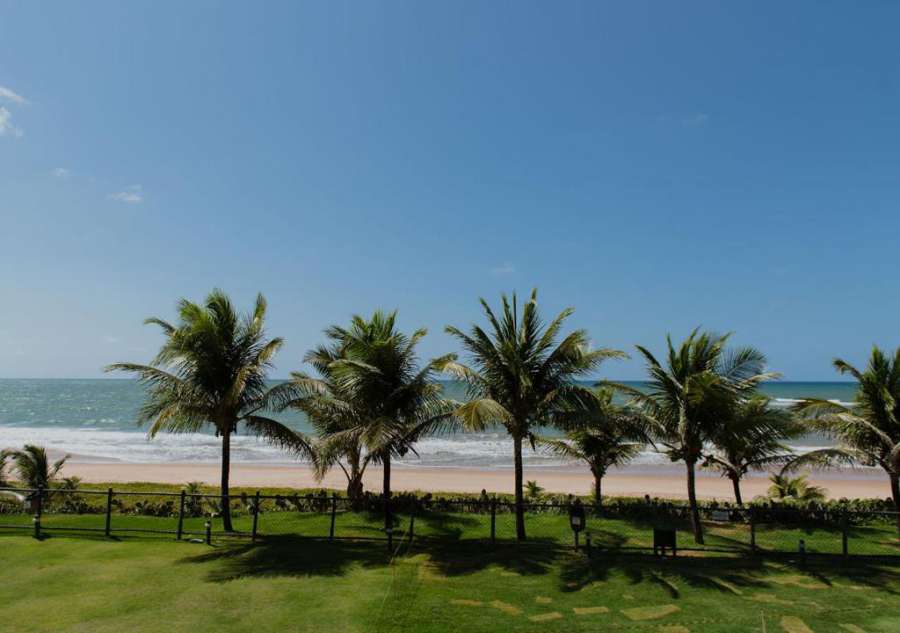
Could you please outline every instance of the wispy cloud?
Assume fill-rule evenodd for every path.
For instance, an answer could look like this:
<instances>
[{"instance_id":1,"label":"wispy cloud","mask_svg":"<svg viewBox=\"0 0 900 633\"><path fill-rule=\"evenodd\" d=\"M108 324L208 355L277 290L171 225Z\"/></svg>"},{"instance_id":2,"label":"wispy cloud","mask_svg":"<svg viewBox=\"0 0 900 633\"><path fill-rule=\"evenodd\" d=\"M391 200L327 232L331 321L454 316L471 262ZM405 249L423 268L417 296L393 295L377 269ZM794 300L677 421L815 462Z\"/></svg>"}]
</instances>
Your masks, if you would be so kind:
<instances>
[{"instance_id":1,"label":"wispy cloud","mask_svg":"<svg viewBox=\"0 0 900 633\"><path fill-rule=\"evenodd\" d=\"M67 179L71 174L70 170L62 167L57 167L50 171L54 177L62 179Z\"/></svg>"},{"instance_id":2,"label":"wispy cloud","mask_svg":"<svg viewBox=\"0 0 900 633\"><path fill-rule=\"evenodd\" d=\"M0 105L0 136L7 136L7 135L18 138L23 136L24 132L12 122L12 113L6 108Z\"/></svg>"},{"instance_id":3,"label":"wispy cloud","mask_svg":"<svg viewBox=\"0 0 900 633\"><path fill-rule=\"evenodd\" d=\"M504 262L502 265L496 266L491 269L491 273L495 275L507 275L512 274L516 272L516 268L512 263L508 262Z\"/></svg>"},{"instance_id":4,"label":"wispy cloud","mask_svg":"<svg viewBox=\"0 0 900 633\"><path fill-rule=\"evenodd\" d=\"M12 90L4 86L0 85L0 99L2 99L14 103L18 105L24 105L28 103L28 100L23 97Z\"/></svg>"},{"instance_id":5,"label":"wispy cloud","mask_svg":"<svg viewBox=\"0 0 900 633\"><path fill-rule=\"evenodd\" d=\"M120 342L120 338L113 336L104 336L103 338L106 343L112 344L116 344Z\"/></svg>"},{"instance_id":6,"label":"wispy cloud","mask_svg":"<svg viewBox=\"0 0 900 633\"><path fill-rule=\"evenodd\" d=\"M121 191L109 194L108 197L113 200L128 204L138 204L142 202L144 195L142 186L139 184L138 184L127 187Z\"/></svg>"},{"instance_id":7,"label":"wispy cloud","mask_svg":"<svg viewBox=\"0 0 900 633\"><path fill-rule=\"evenodd\" d=\"M4 106L0 106L0 136L10 136L16 138L21 138L24 134L23 130L14 124L12 120L12 112ZM0 85L0 101L4 101L16 105L24 105L28 103L26 99L17 93L6 87Z\"/></svg>"},{"instance_id":8,"label":"wispy cloud","mask_svg":"<svg viewBox=\"0 0 900 633\"><path fill-rule=\"evenodd\" d=\"M681 119L682 125L686 127L697 127L705 125L709 120L710 116L706 113L697 113L687 117Z\"/></svg>"}]
</instances>

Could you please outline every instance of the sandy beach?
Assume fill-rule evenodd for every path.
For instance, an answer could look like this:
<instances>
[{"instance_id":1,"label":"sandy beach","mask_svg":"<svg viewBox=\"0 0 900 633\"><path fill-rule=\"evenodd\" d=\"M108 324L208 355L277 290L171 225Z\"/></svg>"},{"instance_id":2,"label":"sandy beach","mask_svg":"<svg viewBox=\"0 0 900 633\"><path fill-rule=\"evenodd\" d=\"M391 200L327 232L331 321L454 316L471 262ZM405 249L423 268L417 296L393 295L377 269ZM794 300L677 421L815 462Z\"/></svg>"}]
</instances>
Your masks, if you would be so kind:
<instances>
[{"instance_id":1,"label":"sandy beach","mask_svg":"<svg viewBox=\"0 0 900 633\"><path fill-rule=\"evenodd\" d=\"M507 468L480 469L441 467L395 466L392 470L392 482L394 490L413 491L478 493L484 488L489 492L512 493L513 473ZM181 484L191 481L200 481L214 485L219 481L219 467L212 463L166 463L140 464L116 462L90 463L71 461L65 466L65 474L81 477L85 482L108 482L112 483L149 482ZM641 496L646 495L673 498L686 498L685 477L681 468L673 466L652 469L644 468L623 469L612 473L603 479L604 495ZM341 489L345 486L344 476L339 469L332 470L321 483L315 480L310 469L302 465L249 464L239 463L232 466L231 485L254 487L309 487L322 486ZM852 471L820 472L810 475L810 481L826 488L830 498L857 498L888 497L890 493L887 478L868 468ZM525 478L535 480L549 492L560 493L589 494L593 482L587 471L573 467L526 469ZM713 473L699 473L698 478L698 495L704 499L732 500L731 482ZM764 494L769 484L765 474L754 474L743 479L742 489L745 500ZM366 471L366 489L379 490L381 483L381 469L372 467Z\"/></svg>"}]
</instances>

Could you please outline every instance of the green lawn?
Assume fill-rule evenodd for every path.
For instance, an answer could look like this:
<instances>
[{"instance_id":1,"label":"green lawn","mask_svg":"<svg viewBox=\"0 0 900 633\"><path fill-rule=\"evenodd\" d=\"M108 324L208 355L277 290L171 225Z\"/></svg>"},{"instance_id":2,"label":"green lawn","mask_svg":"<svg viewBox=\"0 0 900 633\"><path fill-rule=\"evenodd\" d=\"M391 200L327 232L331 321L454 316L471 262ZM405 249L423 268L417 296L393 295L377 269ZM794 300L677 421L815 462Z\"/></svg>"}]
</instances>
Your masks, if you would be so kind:
<instances>
[{"instance_id":1,"label":"green lawn","mask_svg":"<svg viewBox=\"0 0 900 633\"><path fill-rule=\"evenodd\" d=\"M272 535L259 543L219 540L213 546L172 540L168 537L124 537L117 541L83 535L52 535L42 541L8 532L0 532L0 631L272 631L486 631L642 631L663 633L756 631L877 633L900 631L900 565L856 561L844 567L837 559L811 560L804 569L791 562L703 553L663 561L646 556L605 554L590 559L553 543L492 547L476 542L414 542L391 562L385 543L349 540L333 542Z\"/></svg>"}]
</instances>

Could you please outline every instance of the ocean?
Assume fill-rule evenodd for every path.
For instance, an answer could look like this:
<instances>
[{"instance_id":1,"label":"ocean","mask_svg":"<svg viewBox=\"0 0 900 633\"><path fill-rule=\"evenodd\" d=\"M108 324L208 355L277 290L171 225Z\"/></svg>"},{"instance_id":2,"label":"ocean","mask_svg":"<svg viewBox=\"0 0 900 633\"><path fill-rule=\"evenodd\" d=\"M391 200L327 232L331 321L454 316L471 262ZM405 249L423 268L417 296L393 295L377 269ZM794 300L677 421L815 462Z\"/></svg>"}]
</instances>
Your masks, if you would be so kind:
<instances>
[{"instance_id":1,"label":"ocean","mask_svg":"<svg viewBox=\"0 0 900 633\"><path fill-rule=\"evenodd\" d=\"M187 462L217 462L220 455L220 441L211 434L160 434L151 440L135 421L143 396L143 389L136 381L125 379L0 379L0 448L17 447L27 443L35 443L57 452L72 454L73 458L84 462L118 461L136 463ZM408 455L400 464L431 466L497 468L509 467L512 462L512 443L502 429L479 433L457 433L423 439L416 447L417 455ZM810 397L852 402L857 385L847 382L771 382L761 388L779 406L787 406L801 398ZM291 457L251 436L239 435L233 441L233 461L280 464L293 462ZM297 412L287 412L274 417L296 429L307 433L311 428L304 416ZM531 467L564 465L558 458L526 450L525 460ZM828 438L811 435L798 440L794 448L800 452L829 444ZM638 466L669 463L666 457L648 450L635 461ZM451 398L465 400L465 387L459 382L445 382L445 394ZM627 383L640 387L640 382Z\"/></svg>"}]
</instances>

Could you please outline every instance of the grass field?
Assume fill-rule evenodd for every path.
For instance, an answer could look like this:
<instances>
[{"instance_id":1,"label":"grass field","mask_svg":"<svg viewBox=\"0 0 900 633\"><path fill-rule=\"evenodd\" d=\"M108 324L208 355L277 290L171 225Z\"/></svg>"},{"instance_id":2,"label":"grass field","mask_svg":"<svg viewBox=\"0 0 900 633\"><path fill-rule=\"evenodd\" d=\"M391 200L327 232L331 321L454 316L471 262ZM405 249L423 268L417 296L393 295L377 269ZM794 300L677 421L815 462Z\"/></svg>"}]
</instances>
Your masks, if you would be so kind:
<instances>
[{"instance_id":1,"label":"grass field","mask_svg":"<svg viewBox=\"0 0 900 633\"><path fill-rule=\"evenodd\" d=\"M837 559L811 560L805 568L791 562L708 554L661 560L645 556L603 554L592 559L551 543L491 548L484 544L457 542L419 548L416 541L392 560L383 543L363 541L330 542L274 535L257 544L222 540L212 545L172 541L170 537L106 539L83 536L52 536L42 541L7 532L0 535L0 631L317 631L634 631L669 633L754 631L884 633L900 630L900 566L856 561L844 566Z\"/></svg>"}]
</instances>

